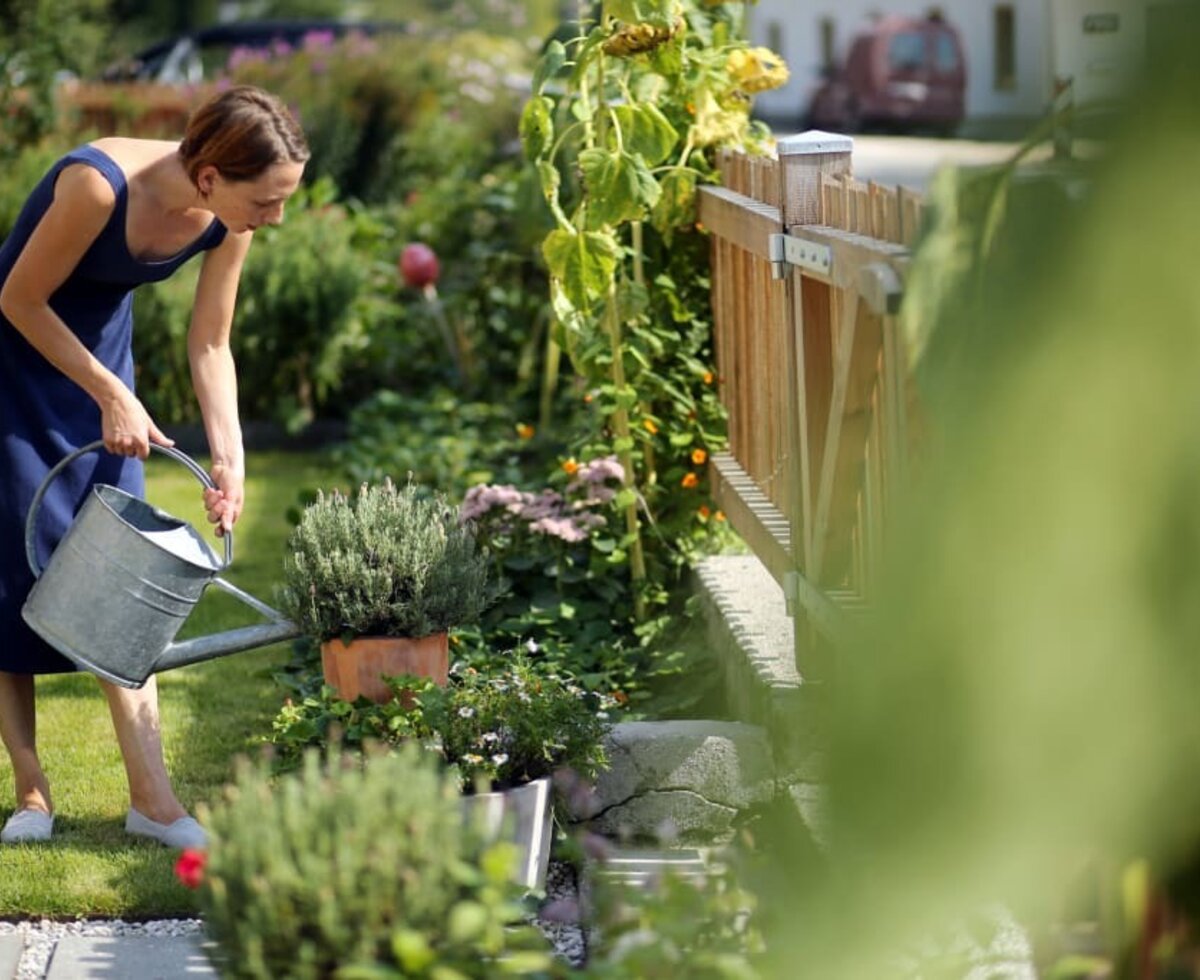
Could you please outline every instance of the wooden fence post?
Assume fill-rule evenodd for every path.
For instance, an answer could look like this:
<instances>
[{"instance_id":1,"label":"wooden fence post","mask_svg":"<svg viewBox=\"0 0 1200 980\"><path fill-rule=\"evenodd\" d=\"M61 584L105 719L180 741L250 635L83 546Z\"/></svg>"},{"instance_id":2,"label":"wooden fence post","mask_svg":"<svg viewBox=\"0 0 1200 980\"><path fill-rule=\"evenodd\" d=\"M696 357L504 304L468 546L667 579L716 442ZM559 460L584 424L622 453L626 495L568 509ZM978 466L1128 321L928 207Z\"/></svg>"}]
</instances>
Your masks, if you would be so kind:
<instances>
[{"instance_id":1,"label":"wooden fence post","mask_svg":"<svg viewBox=\"0 0 1200 980\"><path fill-rule=\"evenodd\" d=\"M787 279L788 384L793 410L788 414L789 484L800 498L790 503L792 559L796 570L783 585L794 616L797 670L807 683L827 679L827 642L821 640L802 611L799 592L804 585L820 586L803 578L811 567L813 550L812 531L816 481L823 452L833 384L832 332L841 298L827 284L805 276L797 269ZM777 140L779 167L779 201L784 228L789 232L798 226L824 224L821 177L851 175L853 139L841 135L811 131Z\"/></svg>"}]
</instances>

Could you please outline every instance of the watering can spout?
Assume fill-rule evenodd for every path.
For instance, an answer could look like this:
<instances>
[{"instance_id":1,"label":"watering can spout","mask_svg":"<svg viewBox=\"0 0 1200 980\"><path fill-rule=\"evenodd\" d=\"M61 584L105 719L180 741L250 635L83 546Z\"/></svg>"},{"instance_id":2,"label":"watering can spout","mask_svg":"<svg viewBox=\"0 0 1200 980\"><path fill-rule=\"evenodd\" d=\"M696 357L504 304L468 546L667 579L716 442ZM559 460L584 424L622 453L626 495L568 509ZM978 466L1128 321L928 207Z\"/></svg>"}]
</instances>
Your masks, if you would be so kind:
<instances>
[{"instance_id":1,"label":"watering can spout","mask_svg":"<svg viewBox=\"0 0 1200 980\"><path fill-rule=\"evenodd\" d=\"M293 623L282 621L229 630L213 635L197 637L189 640L170 643L154 664L153 673L176 668L263 646L296 638L301 632Z\"/></svg>"},{"instance_id":2,"label":"watering can spout","mask_svg":"<svg viewBox=\"0 0 1200 980\"><path fill-rule=\"evenodd\" d=\"M235 586L220 576L215 576L210 583L234 596L268 618L272 622L228 630L223 632L168 644L154 664L153 673L212 659L226 655L296 638L303 632L273 608Z\"/></svg>"}]
</instances>

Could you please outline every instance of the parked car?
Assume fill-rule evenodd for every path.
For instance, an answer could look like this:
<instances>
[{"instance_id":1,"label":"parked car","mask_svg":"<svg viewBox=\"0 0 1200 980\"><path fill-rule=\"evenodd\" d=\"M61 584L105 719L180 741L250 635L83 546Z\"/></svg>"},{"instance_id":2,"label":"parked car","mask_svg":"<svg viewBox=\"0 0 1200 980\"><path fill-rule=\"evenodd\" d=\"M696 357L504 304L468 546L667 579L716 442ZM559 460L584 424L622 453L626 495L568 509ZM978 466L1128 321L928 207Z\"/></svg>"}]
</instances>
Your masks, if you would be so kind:
<instances>
[{"instance_id":1,"label":"parked car","mask_svg":"<svg viewBox=\"0 0 1200 980\"><path fill-rule=\"evenodd\" d=\"M960 32L940 17L918 18L887 16L877 19L868 30L854 38L844 65L834 68L813 96L808 111L809 124L817 128L845 131L880 128L898 131L928 129L950 135L963 121L965 106L966 64Z\"/></svg>"},{"instance_id":2,"label":"parked car","mask_svg":"<svg viewBox=\"0 0 1200 980\"><path fill-rule=\"evenodd\" d=\"M409 31L408 25L395 22L353 22L337 20L295 20L291 21L249 21L218 24L164 40L105 70L102 79L109 82L146 81L167 84L194 84L204 80L226 65L230 54L237 49L256 51L277 50L300 46L308 35L331 35L337 39L353 32L371 35Z\"/></svg>"}]
</instances>

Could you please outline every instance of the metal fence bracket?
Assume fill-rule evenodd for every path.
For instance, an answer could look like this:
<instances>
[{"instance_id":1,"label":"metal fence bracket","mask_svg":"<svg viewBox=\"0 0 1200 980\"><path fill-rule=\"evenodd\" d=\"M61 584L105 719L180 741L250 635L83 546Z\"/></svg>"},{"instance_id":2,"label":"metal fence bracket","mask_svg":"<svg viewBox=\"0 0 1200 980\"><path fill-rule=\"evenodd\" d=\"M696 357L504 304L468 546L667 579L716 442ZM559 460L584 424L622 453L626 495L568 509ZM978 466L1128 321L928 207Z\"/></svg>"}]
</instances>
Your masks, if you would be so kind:
<instances>
[{"instance_id":1,"label":"metal fence bracket","mask_svg":"<svg viewBox=\"0 0 1200 980\"><path fill-rule=\"evenodd\" d=\"M826 245L790 235L780 233L769 236L768 243L768 252L772 267L772 277L776 280L784 279L787 274L786 266L790 265L825 276L831 275L833 257L831 248Z\"/></svg>"}]
</instances>

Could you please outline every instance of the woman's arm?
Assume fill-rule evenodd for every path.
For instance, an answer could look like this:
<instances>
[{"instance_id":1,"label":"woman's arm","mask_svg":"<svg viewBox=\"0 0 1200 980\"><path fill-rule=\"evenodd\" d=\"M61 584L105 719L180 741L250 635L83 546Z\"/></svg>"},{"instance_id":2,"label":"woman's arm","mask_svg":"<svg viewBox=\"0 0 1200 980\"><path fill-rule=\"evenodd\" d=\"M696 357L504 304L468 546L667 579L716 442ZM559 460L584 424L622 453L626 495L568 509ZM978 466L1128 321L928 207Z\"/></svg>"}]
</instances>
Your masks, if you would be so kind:
<instances>
[{"instance_id":1,"label":"woman's arm","mask_svg":"<svg viewBox=\"0 0 1200 980\"><path fill-rule=\"evenodd\" d=\"M102 438L110 452L146 458L150 441L171 445L127 386L92 354L48 304L51 296L66 280L107 223L115 205L115 191L96 169L82 164L63 168L56 183L53 201L36 226L0 291L0 311L35 349L94 399L102 412Z\"/></svg>"},{"instance_id":2,"label":"woman's arm","mask_svg":"<svg viewBox=\"0 0 1200 980\"><path fill-rule=\"evenodd\" d=\"M209 521L217 525L218 535L232 528L242 511L244 492L244 458L237 400L237 383L230 343L230 337L239 276L251 239L251 233L228 234L221 245L206 254L199 278L187 344L193 384L199 403L212 457L212 477L219 490L204 492Z\"/></svg>"}]
</instances>

